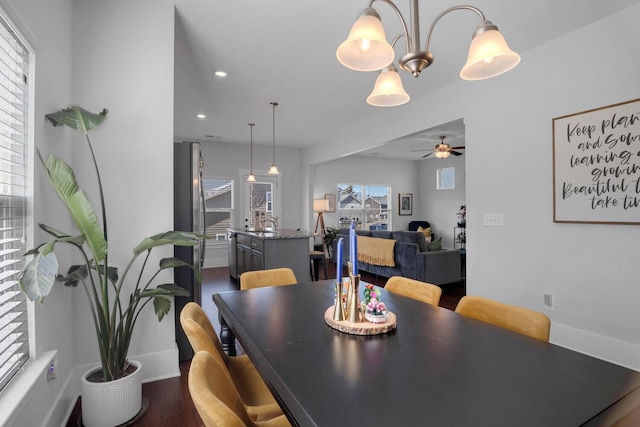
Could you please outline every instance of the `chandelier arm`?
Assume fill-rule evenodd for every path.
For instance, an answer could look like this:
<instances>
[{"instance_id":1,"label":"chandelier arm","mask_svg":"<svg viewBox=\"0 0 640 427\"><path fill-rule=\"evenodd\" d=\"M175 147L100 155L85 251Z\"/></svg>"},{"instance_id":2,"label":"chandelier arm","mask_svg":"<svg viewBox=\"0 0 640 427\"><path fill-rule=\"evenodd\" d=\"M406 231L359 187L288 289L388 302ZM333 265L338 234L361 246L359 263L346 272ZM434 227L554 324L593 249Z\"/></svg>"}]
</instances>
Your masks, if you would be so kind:
<instances>
[{"instance_id":1,"label":"chandelier arm","mask_svg":"<svg viewBox=\"0 0 640 427\"><path fill-rule=\"evenodd\" d=\"M403 28L404 35L406 42L406 49L407 53L411 51L411 38L409 37L409 33L408 28L404 19L400 11L394 3L390 0L370 0L369 7L371 8L373 7L373 3L377 1L381 1L387 4L394 10L400 21ZM402 33L395 38L392 47L397 41L402 35Z\"/></svg>"},{"instance_id":2,"label":"chandelier arm","mask_svg":"<svg viewBox=\"0 0 640 427\"><path fill-rule=\"evenodd\" d=\"M461 10L469 10L479 15L481 22L486 20L485 16L482 11L477 8L473 6L467 5L458 5L449 8L440 13L434 20L431 24L428 33L426 40L425 47L425 51L429 53L430 38L431 40L432 33L435 26L441 18L450 13L454 11Z\"/></svg>"}]
</instances>

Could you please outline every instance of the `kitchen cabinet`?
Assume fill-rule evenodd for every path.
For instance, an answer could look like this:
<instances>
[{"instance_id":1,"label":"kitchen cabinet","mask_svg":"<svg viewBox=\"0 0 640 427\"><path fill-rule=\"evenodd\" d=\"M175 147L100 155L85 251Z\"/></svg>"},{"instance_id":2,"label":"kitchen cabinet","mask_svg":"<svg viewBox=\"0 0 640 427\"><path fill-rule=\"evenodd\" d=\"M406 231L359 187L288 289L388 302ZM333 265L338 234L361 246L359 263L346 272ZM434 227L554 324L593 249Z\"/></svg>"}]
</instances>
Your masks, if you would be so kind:
<instances>
[{"instance_id":1,"label":"kitchen cabinet","mask_svg":"<svg viewBox=\"0 0 640 427\"><path fill-rule=\"evenodd\" d=\"M309 280L310 268L309 248L311 235L303 231L282 229L275 231L260 231L230 230L231 237L230 239L229 258L230 276L237 280L243 272L284 267L292 268L299 282Z\"/></svg>"}]
</instances>

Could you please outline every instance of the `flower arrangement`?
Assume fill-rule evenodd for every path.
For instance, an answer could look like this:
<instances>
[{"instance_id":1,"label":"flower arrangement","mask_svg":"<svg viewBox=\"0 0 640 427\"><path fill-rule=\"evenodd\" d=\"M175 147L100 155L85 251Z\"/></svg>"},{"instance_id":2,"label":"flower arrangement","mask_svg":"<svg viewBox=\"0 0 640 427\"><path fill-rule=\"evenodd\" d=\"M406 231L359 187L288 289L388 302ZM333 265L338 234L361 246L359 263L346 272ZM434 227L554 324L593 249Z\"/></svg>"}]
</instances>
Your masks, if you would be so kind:
<instances>
[{"instance_id":1,"label":"flower arrangement","mask_svg":"<svg viewBox=\"0 0 640 427\"><path fill-rule=\"evenodd\" d=\"M365 308L365 315L367 319L371 321L372 316L378 317L382 319L386 318L388 311L385 305L381 300L381 290L376 288L371 284L366 284L364 290L364 299L363 304Z\"/></svg>"}]
</instances>

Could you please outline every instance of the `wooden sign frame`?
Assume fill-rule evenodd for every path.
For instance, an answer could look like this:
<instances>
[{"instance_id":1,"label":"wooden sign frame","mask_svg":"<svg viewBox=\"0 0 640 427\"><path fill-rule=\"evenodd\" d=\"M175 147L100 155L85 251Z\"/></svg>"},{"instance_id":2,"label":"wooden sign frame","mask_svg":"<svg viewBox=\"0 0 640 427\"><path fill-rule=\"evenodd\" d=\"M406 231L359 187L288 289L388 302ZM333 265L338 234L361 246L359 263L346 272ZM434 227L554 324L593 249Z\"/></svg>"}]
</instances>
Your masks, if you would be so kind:
<instances>
[{"instance_id":1,"label":"wooden sign frame","mask_svg":"<svg viewBox=\"0 0 640 427\"><path fill-rule=\"evenodd\" d=\"M552 122L553 144L553 158L554 222L569 223L640 224L640 98L599 108L554 118Z\"/></svg>"}]
</instances>

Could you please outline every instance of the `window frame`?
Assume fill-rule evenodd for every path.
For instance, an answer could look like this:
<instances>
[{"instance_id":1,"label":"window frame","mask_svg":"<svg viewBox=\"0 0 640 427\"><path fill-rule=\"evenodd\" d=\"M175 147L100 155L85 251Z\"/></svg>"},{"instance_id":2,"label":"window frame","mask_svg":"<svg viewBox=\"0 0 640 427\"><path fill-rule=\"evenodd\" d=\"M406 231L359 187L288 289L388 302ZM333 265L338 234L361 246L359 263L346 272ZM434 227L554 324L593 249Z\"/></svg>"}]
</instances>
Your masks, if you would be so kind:
<instances>
[{"instance_id":1,"label":"window frame","mask_svg":"<svg viewBox=\"0 0 640 427\"><path fill-rule=\"evenodd\" d=\"M229 212L229 228L234 228L235 204L235 179L228 177L203 175L202 179L203 181L203 185L206 189L205 181L227 181L230 186L230 208L207 208L205 199L205 210L204 214L205 218L205 235L206 233L206 219L207 213L214 212ZM225 233L224 239L218 239L220 233L206 240L206 245L213 247L226 246L228 243L228 233Z\"/></svg>"},{"instance_id":2,"label":"window frame","mask_svg":"<svg viewBox=\"0 0 640 427\"><path fill-rule=\"evenodd\" d=\"M337 183L337 195L336 210L338 222L340 228L348 227L350 223L354 213L360 222L356 224L356 228L369 230L370 225L377 223L386 224L386 230L393 230L392 221L393 217L392 210L392 186L384 184L366 184L344 183ZM375 196L367 195L367 190L373 188L386 188L387 192L386 197L387 204L385 209L376 209L368 206L367 202L368 198L383 197L385 196ZM362 199L360 202L360 208L356 208L346 209L341 207L342 202L341 195L348 188L359 189L353 192L359 194ZM345 217L346 214L349 218Z\"/></svg>"},{"instance_id":3,"label":"window frame","mask_svg":"<svg viewBox=\"0 0 640 427\"><path fill-rule=\"evenodd\" d=\"M0 348L7 352L10 347L15 353L0 355L0 364L7 363L0 371L0 391L4 390L31 359L35 348L33 303L28 300L17 284L18 274L26 262L25 252L28 246L32 245L34 234L33 196L34 192L34 126L33 122L34 104L33 82L35 57L34 52L21 31L16 27L11 15L4 8L0 8L0 23L6 46L14 49L15 57L11 58L11 53L1 54L4 59L17 62L15 69L8 65L5 70L10 71L2 76L7 79L7 86L0 87L1 91L11 94L12 90L9 86L13 84L15 97L2 95L3 104L0 108L3 115L8 118L5 130L13 130L10 134L2 133L2 155L0 159L3 174L13 177L21 176L20 191L16 192L7 189L15 186L15 179L2 179L1 199L12 200L11 204L3 209L18 210L20 217L10 216L12 229L19 222L22 234L19 240L15 237L6 239L5 229L6 212L2 216L3 226L0 266L0 275L3 280L0 285L0 314L5 312L5 319L0 318ZM20 325L13 330L8 326L15 323L15 319L22 319ZM12 240L21 243L17 246L12 245ZM11 320L7 320L10 314L15 315ZM17 157L22 160L15 164ZM18 175L18 170L22 170L22 175ZM14 73L11 80L10 72ZM18 204L13 203L18 198ZM19 122L21 126L14 126Z\"/></svg>"}]
</instances>

